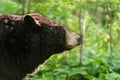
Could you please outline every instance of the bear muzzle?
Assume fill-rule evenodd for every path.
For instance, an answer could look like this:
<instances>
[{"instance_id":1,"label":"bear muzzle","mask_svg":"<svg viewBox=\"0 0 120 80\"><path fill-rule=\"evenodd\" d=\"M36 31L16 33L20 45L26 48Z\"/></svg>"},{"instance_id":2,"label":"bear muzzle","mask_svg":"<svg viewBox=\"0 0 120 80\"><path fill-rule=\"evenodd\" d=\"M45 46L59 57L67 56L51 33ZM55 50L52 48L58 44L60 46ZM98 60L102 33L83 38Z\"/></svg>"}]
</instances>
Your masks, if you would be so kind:
<instances>
[{"instance_id":1,"label":"bear muzzle","mask_svg":"<svg viewBox=\"0 0 120 80\"><path fill-rule=\"evenodd\" d=\"M76 34L75 33L70 31L66 31L66 48L69 50L81 44L82 44L82 35L80 36Z\"/></svg>"}]
</instances>

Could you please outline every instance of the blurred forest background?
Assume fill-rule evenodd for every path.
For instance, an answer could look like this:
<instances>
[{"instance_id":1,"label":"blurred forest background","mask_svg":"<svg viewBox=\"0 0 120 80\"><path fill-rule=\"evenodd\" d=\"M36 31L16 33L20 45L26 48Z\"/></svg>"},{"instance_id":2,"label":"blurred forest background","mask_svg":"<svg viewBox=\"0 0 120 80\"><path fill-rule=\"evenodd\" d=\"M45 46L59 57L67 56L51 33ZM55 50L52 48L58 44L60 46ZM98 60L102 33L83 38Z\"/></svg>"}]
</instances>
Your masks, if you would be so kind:
<instances>
[{"instance_id":1,"label":"blurred forest background","mask_svg":"<svg viewBox=\"0 0 120 80\"><path fill-rule=\"evenodd\" d=\"M82 46L82 52L80 46L77 47L70 51L67 51L63 53L65 54L54 55L43 65L41 66L40 71L27 77L26 80L120 80L120 0L0 0L0 14L23 14L36 12L34 13L40 13L53 20L65 26L78 34L81 34L83 27L85 27L84 42ZM86 24L84 25L82 27L82 24ZM79 52L81 51L82 53Z\"/></svg>"}]
</instances>

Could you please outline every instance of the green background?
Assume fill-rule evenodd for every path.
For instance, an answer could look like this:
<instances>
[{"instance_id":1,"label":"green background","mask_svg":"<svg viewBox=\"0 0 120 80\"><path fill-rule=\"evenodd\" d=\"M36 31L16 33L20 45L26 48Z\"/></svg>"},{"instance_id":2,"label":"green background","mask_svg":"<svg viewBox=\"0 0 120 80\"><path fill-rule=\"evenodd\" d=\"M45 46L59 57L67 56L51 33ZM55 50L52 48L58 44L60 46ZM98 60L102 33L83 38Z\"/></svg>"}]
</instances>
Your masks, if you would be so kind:
<instances>
[{"instance_id":1,"label":"green background","mask_svg":"<svg viewBox=\"0 0 120 80\"><path fill-rule=\"evenodd\" d=\"M54 55L47 60L45 64L41 66L38 72L34 74L32 74L28 77L26 77L26 80L120 80L120 0L0 0L0 14L11 14L40 13L49 18L65 26L69 29L78 34L82 33L81 32L80 25L80 17L79 17L81 13L86 11L86 27L84 39L83 50L83 62L82 60L83 65L81 67L80 64L80 50L79 46L75 48L70 51L67 51L62 54L56 55ZM110 7L110 11L108 12L106 7ZM110 48L110 44L111 46L113 48ZM111 42L109 41L112 40Z\"/></svg>"}]
</instances>

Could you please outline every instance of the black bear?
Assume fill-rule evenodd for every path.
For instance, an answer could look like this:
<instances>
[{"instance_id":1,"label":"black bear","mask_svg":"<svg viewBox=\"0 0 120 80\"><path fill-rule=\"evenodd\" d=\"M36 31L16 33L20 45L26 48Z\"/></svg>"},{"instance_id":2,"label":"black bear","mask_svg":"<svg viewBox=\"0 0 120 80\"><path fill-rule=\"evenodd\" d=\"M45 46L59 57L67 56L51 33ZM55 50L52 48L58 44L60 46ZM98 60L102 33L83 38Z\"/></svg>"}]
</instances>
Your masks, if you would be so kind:
<instances>
[{"instance_id":1,"label":"black bear","mask_svg":"<svg viewBox=\"0 0 120 80\"><path fill-rule=\"evenodd\" d=\"M68 30L64 27L57 23L49 19L38 13L32 13L34 14L20 15L0 15L0 80L22 80L27 74L31 73L41 64L52 55L56 53L60 53L66 50L69 50L73 48L81 43L81 37L74 33Z\"/></svg>"}]
</instances>

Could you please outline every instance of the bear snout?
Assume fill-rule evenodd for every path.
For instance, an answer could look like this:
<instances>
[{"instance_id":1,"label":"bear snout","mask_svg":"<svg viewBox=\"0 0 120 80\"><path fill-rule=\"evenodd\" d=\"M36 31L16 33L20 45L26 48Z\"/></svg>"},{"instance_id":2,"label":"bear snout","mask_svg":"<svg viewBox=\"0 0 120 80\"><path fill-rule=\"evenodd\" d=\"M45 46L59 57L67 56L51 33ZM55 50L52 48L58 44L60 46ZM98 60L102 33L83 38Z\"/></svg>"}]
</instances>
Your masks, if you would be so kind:
<instances>
[{"instance_id":1,"label":"bear snout","mask_svg":"<svg viewBox=\"0 0 120 80\"><path fill-rule=\"evenodd\" d=\"M70 31L66 31L66 47L68 50L73 48L77 46L82 43L82 36L80 36L76 34L75 33Z\"/></svg>"}]
</instances>

